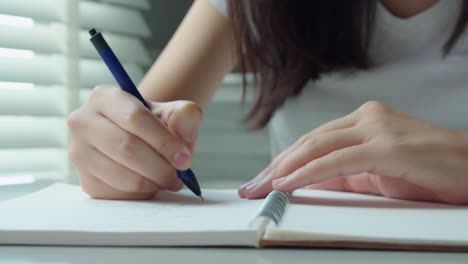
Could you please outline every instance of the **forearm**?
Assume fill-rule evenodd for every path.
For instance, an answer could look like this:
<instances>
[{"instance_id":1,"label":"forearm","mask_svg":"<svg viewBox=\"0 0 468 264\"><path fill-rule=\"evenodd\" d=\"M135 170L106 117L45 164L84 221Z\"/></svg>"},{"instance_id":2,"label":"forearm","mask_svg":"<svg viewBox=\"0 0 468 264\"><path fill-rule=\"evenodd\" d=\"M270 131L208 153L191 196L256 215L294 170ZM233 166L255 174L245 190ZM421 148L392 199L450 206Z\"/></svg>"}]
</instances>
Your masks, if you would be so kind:
<instances>
[{"instance_id":1,"label":"forearm","mask_svg":"<svg viewBox=\"0 0 468 264\"><path fill-rule=\"evenodd\" d=\"M170 42L138 86L144 97L150 100L157 101L189 100L194 101L204 108L209 104L211 98L225 75L232 69L235 62L231 27L228 20L206 0L198 0L194 4Z\"/></svg>"}]
</instances>

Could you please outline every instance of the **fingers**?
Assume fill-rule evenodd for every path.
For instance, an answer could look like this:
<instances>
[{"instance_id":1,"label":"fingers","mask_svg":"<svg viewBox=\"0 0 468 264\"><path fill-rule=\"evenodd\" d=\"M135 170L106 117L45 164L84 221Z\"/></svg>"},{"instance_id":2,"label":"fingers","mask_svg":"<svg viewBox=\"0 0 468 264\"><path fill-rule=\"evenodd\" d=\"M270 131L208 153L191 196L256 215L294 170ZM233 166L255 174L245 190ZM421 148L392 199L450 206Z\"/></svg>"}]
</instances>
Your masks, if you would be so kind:
<instances>
[{"instance_id":1,"label":"fingers","mask_svg":"<svg viewBox=\"0 0 468 264\"><path fill-rule=\"evenodd\" d=\"M154 182L160 187L165 189L172 185L177 179L174 168L162 157L157 152L141 139L124 131L102 116L98 116L88 122L88 128L83 133L86 140L90 145L94 146L101 152L116 162ZM107 133L102 133L102 131L110 131Z\"/></svg>"},{"instance_id":2,"label":"fingers","mask_svg":"<svg viewBox=\"0 0 468 264\"><path fill-rule=\"evenodd\" d=\"M362 143L362 140L359 134L353 129L343 129L341 130L333 131L328 133L322 134L309 138L299 146L289 155L282 160L281 163L276 165L276 168L272 174L273 178L277 178L291 174L295 170L305 165L312 160L316 159L334 151L356 145Z\"/></svg>"},{"instance_id":3,"label":"fingers","mask_svg":"<svg viewBox=\"0 0 468 264\"><path fill-rule=\"evenodd\" d=\"M192 156L191 151L187 145L175 134L168 129L159 119L155 117L151 111L145 108L141 102L129 94L117 87L111 86L103 86L101 87L96 87L92 95L98 99L92 101L99 113L116 124L119 127L145 142L155 150L176 168L182 170L188 169L191 164ZM109 103L106 98L112 98L113 102Z\"/></svg>"},{"instance_id":4,"label":"fingers","mask_svg":"<svg viewBox=\"0 0 468 264\"><path fill-rule=\"evenodd\" d=\"M86 172L79 171L80 177L80 184L84 192L85 192L93 198L98 199L135 200L144 200L151 199L154 195L154 193L149 193L127 192L121 191L114 188L108 185L98 178Z\"/></svg>"},{"instance_id":5,"label":"fingers","mask_svg":"<svg viewBox=\"0 0 468 264\"><path fill-rule=\"evenodd\" d=\"M152 103L153 111L156 115L169 129L177 134L189 147L192 152L194 151L196 141L197 141L199 129L202 123L203 113L202 109L195 102L179 100L181 101L157 103Z\"/></svg>"},{"instance_id":6,"label":"fingers","mask_svg":"<svg viewBox=\"0 0 468 264\"><path fill-rule=\"evenodd\" d=\"M281 162L283 160L296 150L298 147L302 146L307 142L319 135L332 131L345 129L354 126L356 121L353 114L348 115L327 123L313 130L300 138L292 145L284 151L279 154L273 161L270 166L268 166L261 174L260 172L259 178L260 178L264 175L270 171L275 169Z\"/></svg>"},{"instance_id":7,"label":"fingers","mask_svg":"<svg viewBox=\"0 0 468 264\"><path fill-rule=\"evenodd\" d=\"M238 194L240 198L255 199L263 198L265 197L273 190L272 185L272 179L267 177L259 177L256 181L252 181L245 184L238 189Z\"/></svg>"},{"instance_id":8,"label":"fingers","mask_svg":"<svg viewBox=\"0 0 468 264\"><path fill-rule=\"evenodd\" d=\"M279 161L275 160L264 173L265 173L249 184L243 185L238 191L240 196L246 198L256 198L261 197L261 194L267 194L272 188L271 183L274 179L284 177L290 174L296 170L304 166L311 161L339 149L345 148L362 143L361 137L359 135L353 128L344 128L346 129L337 130L308 137L302 144L291 150L290 154Z\"/></svg>"},{"instance_id":9,"label":"fingers","mask_svg":"<svg viewBox=\"0 0 468 264\"><path fill-rule=\"evenodd\" d=\"M160 189L165 189L177 191L183 187L183 183L177 178L176 169L184 170L190 167L194 147L203 114L195 103L185 101L152 105L164 120L160 121L158 115L149 110L135 98L117 87L111 86L102 86L95 89L87 103L69 115L68 124L70 131L70 144L69 151L72 162L80 173L85 190L93 197L111 199L145 199L151 196Z\"/></svg>"},{"instance_id":10,"label":"fingers","mask_svg":"<svg viewBox=\"0 0 468 264\"><path fill-rule=\"evenodd\" d=\"M262 179L271 173L271 171L276 170L280 164L284 164L284 160L292 154L299 147L305 145L303 144L318 135L337 130L340 130L352 127L354 126L356 122L355 113L353 113L348 115L332 121L325 124L319 127L307 134L298 139L295 143L279 154L271 163L271 164L250 181L246 183L239 187L238 192L241 198L247 198L245 191L248 186L253 184Z\"/></svg>"},{"instance_id":11,"label":"fingers","mask_svg":"<svg viewBox=\"0 0 468 264\"><path fill-rule=\"evenodd\" d=\"M89 174L93 175L109 186L117 190L124 192L147 193L155 193L159 190L159 186L155 183L147 178L125 167L109 158L94 147L90 146L81 146L79 147L88 149L79 151L70 157L77 166L81 168L85 168ZM81 157L82 153L86 153L86 157Z\"/></svg>"},{"instance_id":12,"label":"fingers","mask_svg":"<svg viewBox=\"0 0 468 264\"><path fill-rule=\"evenodd\" d=\"M364 144L338 150L310 162L304 166L298 169L290 175L273 181L273 188L281 191L290 192L294 190L308 185L325 181L340 176L345 176L359 174L368 171L372 171L375 163L375 155L372 155L371 149L368 144Z\"/></svg>"}]
</instances>

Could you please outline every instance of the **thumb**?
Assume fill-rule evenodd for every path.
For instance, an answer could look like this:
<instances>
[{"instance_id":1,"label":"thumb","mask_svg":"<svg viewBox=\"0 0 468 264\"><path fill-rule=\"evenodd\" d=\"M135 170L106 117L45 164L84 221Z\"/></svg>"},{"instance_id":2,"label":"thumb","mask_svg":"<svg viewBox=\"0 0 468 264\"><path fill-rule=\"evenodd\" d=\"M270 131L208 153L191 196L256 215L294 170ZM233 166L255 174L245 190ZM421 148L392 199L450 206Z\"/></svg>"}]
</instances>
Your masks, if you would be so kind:
<instances>
[{"instance_id":1,"label":"thumb","mask_svg":"<svg viewBox=\"0 0 468 264\"><path fill-rule=\"evenodd\" d=\"M202 122L203 112L200 106L194 102L190 101L179 100L179 101L156 103L152 103L152 111L168 128L181 138L181 139L190 149L193 153L198 136L198 133Z\"/></svg>"}]
</instances>

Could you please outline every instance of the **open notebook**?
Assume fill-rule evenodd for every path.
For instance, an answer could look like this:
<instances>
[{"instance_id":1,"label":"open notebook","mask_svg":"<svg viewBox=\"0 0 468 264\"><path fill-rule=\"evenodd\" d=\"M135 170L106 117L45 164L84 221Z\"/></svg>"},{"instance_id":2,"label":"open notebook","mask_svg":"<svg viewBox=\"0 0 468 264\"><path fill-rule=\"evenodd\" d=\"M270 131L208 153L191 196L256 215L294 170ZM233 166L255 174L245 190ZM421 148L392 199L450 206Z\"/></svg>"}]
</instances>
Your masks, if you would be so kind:
<instances>
[{"instance_id":1,"label":"open notebook","mask_svg":"<svg viewBox=\"0 0 468 264\"><path fill-rule=\"evenodd\" d=\"M245 200L238 198L236 190L204 190L205 203L185 190L179 193L160 192L154 201L116 201L91 199L76 186L61 184L56 184L42 190L20 198L0 203L0 244L82 245L153 246L250 246L254 247L277 246L341 247L348 248L383 248L390 249L468 251L468 207L406 201L357 194L310 190L296 191L290 196L280 192L272 192L265 200Z\"/></svg>"}]
</instances>

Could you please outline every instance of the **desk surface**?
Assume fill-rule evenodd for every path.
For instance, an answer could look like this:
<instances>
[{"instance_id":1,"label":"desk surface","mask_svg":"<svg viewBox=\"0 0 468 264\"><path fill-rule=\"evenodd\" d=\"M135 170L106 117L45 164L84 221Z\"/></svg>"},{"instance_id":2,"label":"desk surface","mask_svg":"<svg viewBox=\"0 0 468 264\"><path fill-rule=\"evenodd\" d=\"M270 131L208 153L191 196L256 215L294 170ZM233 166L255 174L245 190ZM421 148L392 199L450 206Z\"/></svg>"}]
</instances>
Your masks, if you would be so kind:
<instances>
[{"instance_id":1,"label":"desk surface","mask_svg":"<svg viewBox=\"0 0 468 264\"><path fill-rule=\"evenodd\" d=\"M435 253L388 251L380 251L321 249L261 249L239 248L160 248L148 247L144 248L114 247L55 247L33 246L0 246L0 263L18 264L35 263L47 264L90 263L114 264L127 263L161 263L160 261L169 262L173 264L201 263L205 264L216 263L228 264L253 263L269 264L280 263L345 263L349 264L366 262L373 263L422 263L426 264L439 263L468 263L468 254L458 253ZM0 187L0 201L6 199L15 197L47 185L49 183L41 183L36 185L11 188Z\"/></svg>"},{"instance_id":2,"label":"desk surface","mask_svg":"<svg viewBox=\"0 0 468 264\"><path fill-rule=\"evenodd\" d=\"M427 253L413 252L358 251L348 250L274 249L218 248L119 248L54 247L0 247L0 263L18 264L33 263L49 264L82 263L96 263L105 264L136 263L140 264L147 263L196 264L200 263L207 264L215 263L230 264L259 263L264 264L325 263L329 264L334 263L410 263L414 264L421 263L427 264L438 263L468 263L468 254L462 254Z\"/></svg>"}]
</instances>

